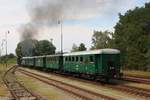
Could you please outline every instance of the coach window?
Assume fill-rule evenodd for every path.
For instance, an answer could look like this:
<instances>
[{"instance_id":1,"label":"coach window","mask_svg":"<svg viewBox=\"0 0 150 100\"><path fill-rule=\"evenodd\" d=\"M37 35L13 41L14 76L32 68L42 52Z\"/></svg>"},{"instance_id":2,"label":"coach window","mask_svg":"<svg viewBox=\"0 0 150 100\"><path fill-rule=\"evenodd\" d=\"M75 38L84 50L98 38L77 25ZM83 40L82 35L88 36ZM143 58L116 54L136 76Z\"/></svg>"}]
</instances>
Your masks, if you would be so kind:
<instances>
[{"instance_id":1,"label":"coach window","mask_svg":"<svg viewBox=\"0 0 150 100\"><path fill-rule=\"evenodd\" d=\"M94 62L93 56L90 56L90 62Z\"/></svg>"},{"instance_id":2,"label":"coach window","mask_svg":"<svg viewBox=\"0 0 150 100\"><path fill-rule=\"evenodd\" d=\"M55 59L56 59L54 56L54 61L55 63Z\"/></svg>"},{"instance_id":3,"label":"coach window","mask_svg":"<svg viewBox=\"0 0 150 100\"><path fill-rule=\"evenodd\" d=\"M71 61L71 57L69 57L69 61Z\"/></svg>"},{"instance_id":4,"label":"coach window","mask_svg":"<svg viewBox=\"0 0 150 100\"><path fill-rule=\"evenodd\" d=\"M69 58L65 57L65 61L68 61L68 59Z\"/></svg>"},{"instance_id":5,"label":"coach window","mask_svg":"<svg viewBox=\"0 0 150 100\"><path fill-rule=\"evenodd\" d=\"M74 57L72 57L72 61L74 62Z\"/></svg>"},{"instance_id":6,"label":"coach window","mask_svg":"<svg viewBox=\"0 0 150 100\"><path fill-rule=\"evenodd\" d=\"M76 56L76 62L78 62L78 56Z\"/></svg>"},{"instance_id":7,"label":"coach window","mask_svg":"<svg viewBox=\"0 0 150 100\"><path fill-rule=\"evenodd\" d=\"M53 57L53 61L55 61L55 57Z\"/></svg>"},{"instance_id":8,"label":"coach window","mask_svg":"<svg viewBox=\"0 0 150 100\"><path fill-rule=\"evenodd\" d=\"M49 58L52 63L52 57Z\"/></svg>"},{"instance_id":9,"label":"coach window","mask_svg":"<svg viewBox=\"0 0 150 100\"><path fill-rule=\"evenodd\" d=\"M83 57L80 57L80 62L83 62Z\"/></svg>"},{"instance_id":10,"label":"coach window","mask_svg":"<svg viewBox=\"0 0 150 100\"><path fill-rule=\"evenodd\" d=\"M54 61L56 61L56 57L54 57Z\"/></svg>"}]
</instances>

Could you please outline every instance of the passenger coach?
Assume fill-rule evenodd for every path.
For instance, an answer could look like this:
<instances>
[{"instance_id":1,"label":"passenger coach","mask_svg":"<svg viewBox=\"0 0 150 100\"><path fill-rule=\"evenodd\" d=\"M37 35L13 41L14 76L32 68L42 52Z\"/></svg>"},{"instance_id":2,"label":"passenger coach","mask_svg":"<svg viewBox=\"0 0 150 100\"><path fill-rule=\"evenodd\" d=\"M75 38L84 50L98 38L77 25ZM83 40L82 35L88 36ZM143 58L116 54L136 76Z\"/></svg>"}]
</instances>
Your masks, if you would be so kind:
<instances>
[{"instance_id":1,"label":"passenger coach","mask_svg":"<svg viewBox=\"0 0 150 100\"><path fill-rule=\"evenodd\" d=\"M116 49L98 49L100 50L82 51L78 52L66 53L62 55L61 54L55 55L36 56L34 57L23 57L21 63L21 65L25 66L29 66L34 67L40 69L52 70L56 70L62 72L79 75L82 76L88 76L94 78L103 78L107 79L114 78L119 78L120 76L120 51Z\"/></svg>"},{"instance_id":2,"label":"passenger coach","mask_svg":"<svg viewBox=\"0 0 150 100\"><path fill-rule=\"evenodd\" d=\"M34 58L35 57L23 57L21 60L21 65L26 66L34 66L35 65Z\"/></svg>"},{"instance_id":3,"label":"passenger coach","mask_svg":"<svg viewBox=\"0 0 150 100\"><path fill-rule=\"evenodd\" d=\"M78 52L68 53L63 55L64 61L63 65L64 69L64 71L69 72L83 74L90 75L96 78L100 77L109 78L119 77L120 73L120 51L115 49L101 49L99 50L86 51Z\"/></svg>"}]
</instances>

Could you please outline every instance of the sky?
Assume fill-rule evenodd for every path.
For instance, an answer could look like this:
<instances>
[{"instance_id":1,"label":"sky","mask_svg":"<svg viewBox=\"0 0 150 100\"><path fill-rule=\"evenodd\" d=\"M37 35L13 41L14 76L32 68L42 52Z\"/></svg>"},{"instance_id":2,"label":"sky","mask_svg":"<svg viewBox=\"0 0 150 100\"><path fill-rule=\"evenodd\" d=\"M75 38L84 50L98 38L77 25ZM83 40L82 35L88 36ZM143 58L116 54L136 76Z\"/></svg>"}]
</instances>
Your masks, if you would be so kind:
<instances>
[{"instance_id":1,"label":"sky","mask_svg":"<svg viewBox=\"0 0 150 100\"><path fill-rule=\"evenodd\" d=\"M139 7L143 6L146 2L150 2L150 0L122 0L122 4L120 6L116 6L112 4L105 6L101 5L101 10L97 12L94 16L90 15L92 13L83 14L86 16L90 16L88 17L82 17L84 18L74 20L74 19L68 19L63 20L62 28L63 32L63 50L66 51L70 51L72 47L73 43L79 45L81 42L84 43L87 48L90 48L92 44L91 37L92 39L93 32L94 30L103 31L107 30L112 32L114 31L114 27L118 21L119 20L118 15L118 13L124 14L127 10L132 9L133 9L138 6ZM17 30L21 27L21 26L30 22L31 20L31 15L29 14L33 13L27 9L29 5L27 4L31 1L29 0L0 0L0 48L0 52L1 54L5 54L5 42L6 34L9 30L9 34L7 34L8 52L9 53L14 53L18 43L19 42L21 41L20 31ZM53 39L53 43L56 47L58 52L59 50L60 52L60 25L57 25L53 26L49 26L40 28L39 34L36 35L36 39L41 40L45 39L48 40ZM115 0L107 0L110 1L115 4ZM101 0L95 0L98 2L103 1ZM84 11L88 10L85 7L85 9L83 7ZM93 12L96 9L92 9ZM103 10L105 8L108 10ZM106 0L102 0L104 1L108 1Z\"/></svg>"}]
</instances>

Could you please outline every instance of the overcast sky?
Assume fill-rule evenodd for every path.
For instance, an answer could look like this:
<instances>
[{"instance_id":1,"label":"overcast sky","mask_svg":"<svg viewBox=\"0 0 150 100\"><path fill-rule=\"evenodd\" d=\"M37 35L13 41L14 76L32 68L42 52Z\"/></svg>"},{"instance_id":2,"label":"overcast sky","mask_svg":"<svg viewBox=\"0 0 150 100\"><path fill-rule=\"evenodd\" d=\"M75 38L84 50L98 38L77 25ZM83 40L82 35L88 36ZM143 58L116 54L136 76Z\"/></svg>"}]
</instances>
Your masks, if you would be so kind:
<instances>
[{"instance_id":1,"label":"overcast sky","mask_svg":"<svg viewBox=\"0 0 150 100\"><path fill-rule=\"evenodd\" d=\"M127 10L135 8L137 6L139 7L144 5L144 3L149 2L150 2L150 0L122 0L122 1L121 5L119 2L119 5L121 6L115 5L116 0L96 0L96 2L106 1L106 4L100 5L101 9L97 11L95 11L96 13L97 14L89 13L88 12L83 15L87 17L81 17L83 18L75 19L76 20L72 19L71 20L66 18L63 22L63 47L64 51L68 51L72 48L72 44L75 43L78 45L81 42L85 44L87 48L91 47L91 38L93 34L93 30L99 30L103 31L105 30L114 31L113 27L115 26L118 21L118 13L124 14ZM6 53L5 52L5 43L2 47L2 42L5 38L5 34L9 29L10 33L8 35L8 53L15 53L15 49L17 45L17 43L21 40L20 35L19 31L18 33L18 28L22 25L29 23L31 20L30 14L33 13L27 9L31 0L0 0L0 45L2 54ZM35 37L40 40L45 39L49 40L53 37L53 42L56 47L58 52L60 49L60 28L59 24L54 26L49 26L41 28L40 29L39 34ZM82 11L86 12L86 10L90 10L93 12L97 9L86 9L86 8ZM106 5L110 2L113 3L106 6ZM83 12L80 12L80 15L82 15ZM40 1L42 0L38 0L36 1ZM88 7L90 6L86 6L84 7Z\"/></svg>"}]
</instances>

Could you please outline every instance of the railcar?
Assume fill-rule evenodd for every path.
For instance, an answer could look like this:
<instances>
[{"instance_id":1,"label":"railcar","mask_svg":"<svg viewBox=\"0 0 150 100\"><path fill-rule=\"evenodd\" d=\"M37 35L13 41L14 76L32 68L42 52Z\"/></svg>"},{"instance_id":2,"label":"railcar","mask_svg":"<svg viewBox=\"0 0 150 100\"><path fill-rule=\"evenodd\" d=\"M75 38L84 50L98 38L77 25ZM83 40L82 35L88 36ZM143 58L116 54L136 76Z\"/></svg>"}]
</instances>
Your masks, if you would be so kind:
<instances>
[{"instance_id":1,"label":"railcar","mask_svg":"<svg viewBox=\"0 0 150 100\"><path fill-rule=\"evenodd\" d=\"M120 51L115 49L101 49L99 50L86 51L78 52L68 53L63 55L64 59L63 68L64 66L64 71L75 73L93 76L93 77L98 78L100 77L109 78L119 77L120 71Z\"/></svg>"},{"instance_id":2,"label":"railcar","mask_svg":"<svg viewBox=\"0 0 150 100\"><path fill-rule=\"evenodd\" d=\"M35 57L23 57L21 60L21 65L26 66L34 66L35 65L34 58Z\"/></svg>"},{"instance_id":3,"label":"railcar","mask_svg":"<svg viewBox=\"0 0 150 100\"><path fill-rule=\"evenodd\" d=\"M45 59L46 61L45 60L46 65L45 68L49 70L49 69L52 70L59 70L62 65L63 67L62 63L62 59L61 55L47 55Z\"/></svg>"},{"instance_id":4,"label":"railcar","mask_svg":"<svg viewBox=\"0 0 150 100\"><path fill-rule=\"evenodd\" d=\"M35 56L34 59L35 64L34 65L35 68L44 69L45 67L45 61L46 57L44 56Z\"/></svg>"},{"instance_id":5,"label":"railcar","mask_svg":"<svg viewBox=\"0 0 150 100\"><path fill-rule=\"evenodd\" d=\"M62 55L48 55L42 56L28 57L24 57L22 58L21 65L25 66L25 65L29 66L33 66L40 69L52 70L56 70L62 72L79 75L85 76L84 75L95 78L103 78L107 79L114 78L119 78L120 76L120 51L116 49L98 49L100 50L82 51L78 52L66 53Z\"/></svg>"}]
</instances>

